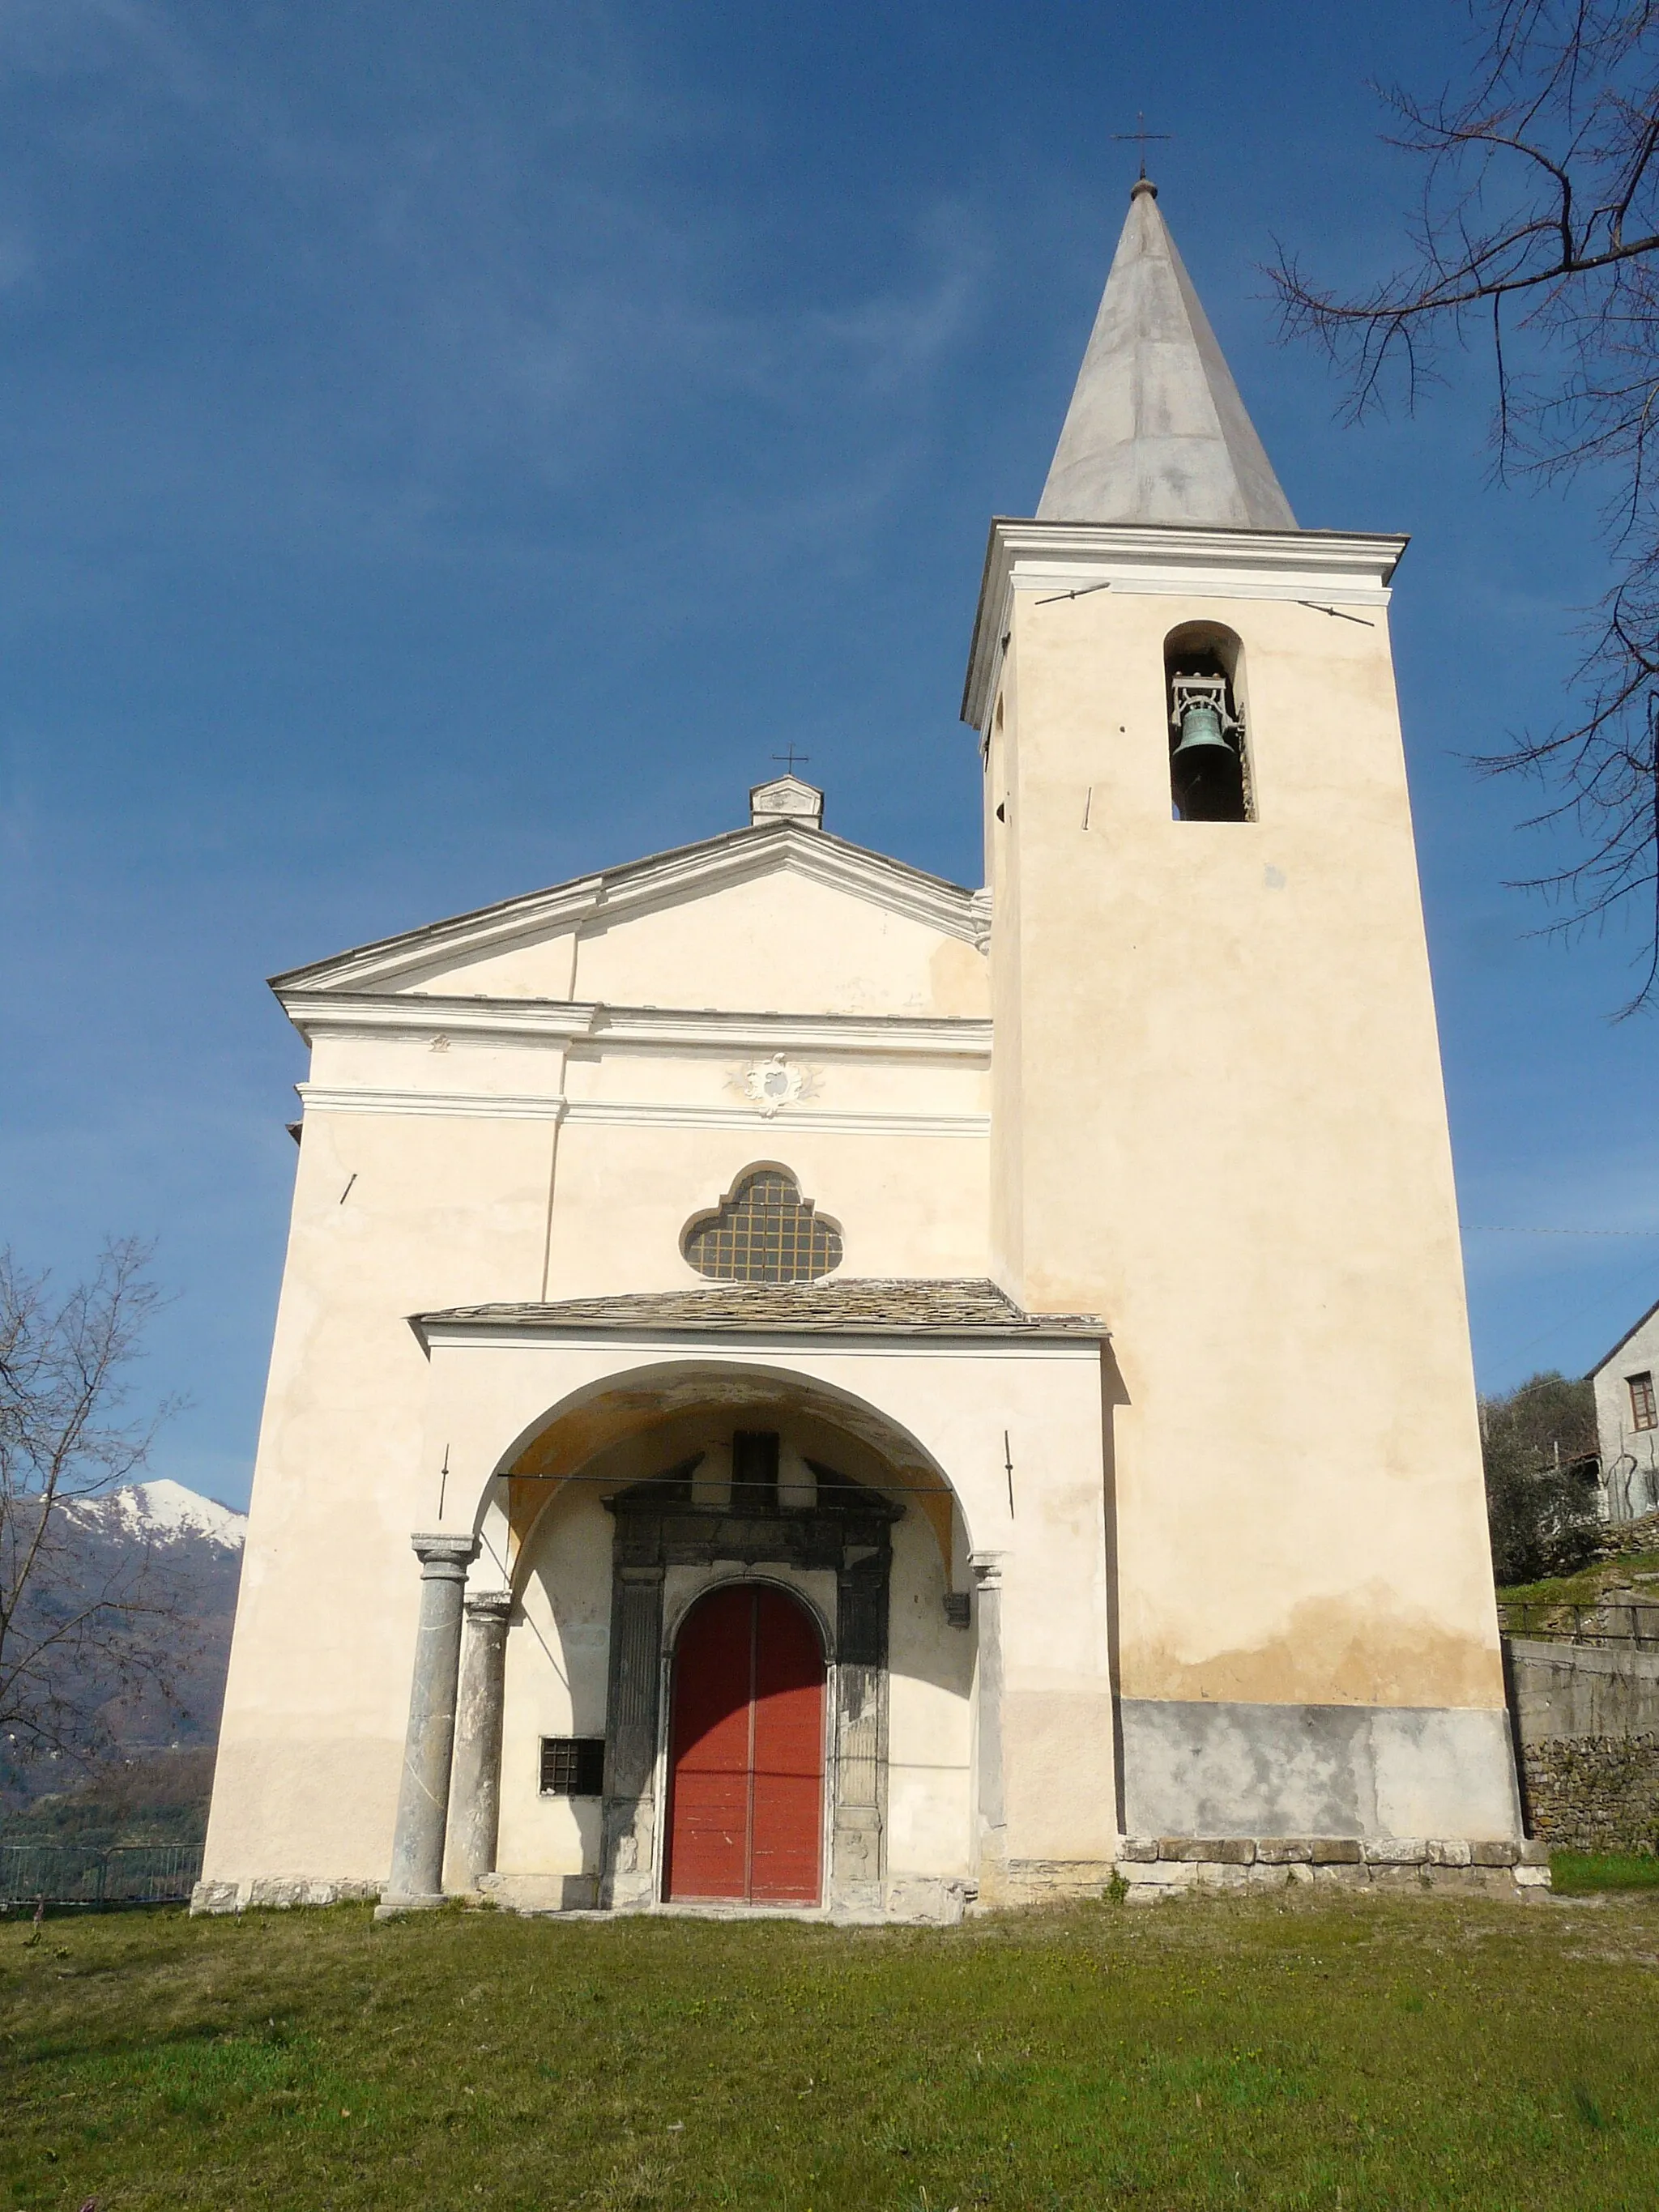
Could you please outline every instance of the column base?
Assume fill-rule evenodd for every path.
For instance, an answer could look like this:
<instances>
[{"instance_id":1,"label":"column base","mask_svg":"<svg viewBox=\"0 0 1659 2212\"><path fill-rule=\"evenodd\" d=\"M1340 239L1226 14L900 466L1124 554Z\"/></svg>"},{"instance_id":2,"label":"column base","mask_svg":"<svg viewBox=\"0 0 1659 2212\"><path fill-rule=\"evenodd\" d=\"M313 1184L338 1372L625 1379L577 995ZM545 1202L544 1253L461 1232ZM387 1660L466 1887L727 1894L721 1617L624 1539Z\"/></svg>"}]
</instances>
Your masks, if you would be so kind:
<instances>
[{"instance_id":1,"label":"column base","mask_svg":"<svg viewBox=\"0 0 1659 2212\"><path fill-rule=\"evenodd\" d=\"M435 1910L453 1901L445 1892L420 1894L386 1895L376 1906L374 1917L376 1922L388 1920L410 1913Z\"/></svg>"}]
</instances>

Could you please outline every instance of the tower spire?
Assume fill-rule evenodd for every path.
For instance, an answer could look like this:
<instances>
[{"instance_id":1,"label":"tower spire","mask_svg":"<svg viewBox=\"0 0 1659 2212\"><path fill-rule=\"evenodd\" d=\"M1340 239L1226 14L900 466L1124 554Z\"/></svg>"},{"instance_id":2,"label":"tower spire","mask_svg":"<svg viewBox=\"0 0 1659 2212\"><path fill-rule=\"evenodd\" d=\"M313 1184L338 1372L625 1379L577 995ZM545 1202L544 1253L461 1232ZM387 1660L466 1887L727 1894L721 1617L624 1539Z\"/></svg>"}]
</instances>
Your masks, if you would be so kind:
<instances>
[{"instance_id":1,"label":"tower spire","mask_svg":"<svg viewBox=\"0 0 1659 2212\"><path fill-rule=\"evenodd\" d=\"M1037 511L1037 520L1091 523L1170 524L1294 530L1295 520L1157 204L1157 186L1143 175L1132 189L1129 210Z\"/></svg>"}]
</instances>

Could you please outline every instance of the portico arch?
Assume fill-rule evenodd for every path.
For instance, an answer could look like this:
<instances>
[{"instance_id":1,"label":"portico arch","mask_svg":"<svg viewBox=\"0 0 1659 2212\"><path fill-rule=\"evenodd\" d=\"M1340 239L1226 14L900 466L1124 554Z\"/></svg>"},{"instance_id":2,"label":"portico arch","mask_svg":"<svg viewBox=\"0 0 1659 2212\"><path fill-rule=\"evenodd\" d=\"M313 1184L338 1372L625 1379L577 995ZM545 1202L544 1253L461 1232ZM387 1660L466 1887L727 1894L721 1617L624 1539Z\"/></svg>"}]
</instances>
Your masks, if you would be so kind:
<instances>
[{"instance_id":1,"label":"portico arch","mask_svg":"<svg viewBox=\"0 0 1659 2212\"><path fill-rule=\"evenodd\" d=\"M1060 1565L1013 1587L1034 1620L1034 1648L1103 1638L1098 1328L1077 1319L1034 1320L981 1286L852 1284L837 1289L756 1286L422 1315L416 1330L432 1362L423 1450L443 1525L479 1540L472 1589L510 1607L493 1662L501 1736L499 1854L486 1865L505 1902L641 1906L660 1900L670 1619L719 1571L773 1575L818 1603L832 1627L832 1767L825 1902L861 1914L958 1910L966 1887L995 1881L1006 1856L1002 1626L1017 1526L1048 1543L1058 1498L1073 1535ZM775 1431L771 1507L755 1510L756 1477L732 1480L736 1437ZM457 1773L483 1802L488 1759L472 1756L465 1662ZM455 1858L449 1887L476 1887L487 1863ZM1024 1518L1034 1481L1045 1501L1042 1525ZM451 1835L489 1829L455 1817Z\"/></svg>"},{"instance_id":2,"label":"portico arch","mask_svg":"<svg viewBox=\"0 0 1659 2212\"><path fill-rule=\"evenodd\" d=\"M600 1377L580 1388L525 1425L503 1449L478 1500L477 1525L482 1536L492 1515L507 1542L502 1564L514 1571L539 1520L567 1482L621 1483L647 1471L643 1459L629 1469L629 1447L653 1447L658 1473L698 1443L698 1432L719 1423L760 1427L783 1416L837 1457L837 1471L914 1504L932 1529L948 1578L960 1570L975 1540L963 1496L935 1457L909 1429L868 1400L785 1366L701 1358L651 1362Z\"/></svg>"},{"instance_id":3,"label":"portico arch","mask_svg":"<svg viewBox=\"0 0 1659 2212\"><path fill-rule=\"evenodd\" d=\"M882 1910L888 1816L892 1609L900 1607L902 1802L913 1827L919 1798L957 1790L961 1802L921 1820L925 1833L955 1832L963 1857L950 1875L964 1881L972 1828L975 1634L967 1522L951 1481L915 1435L866 1401L784 1366L703 1358L643 1363L590 1382L524 1425L499 1454L478 1525L507 1571L516 1626L501 1696L518 1700L507 1722L508 1862L526 1860L528 1706L550 1697L577 1740L604 1736L604 1796L556 1815L594 1882L592 1901L637 1907L668 1895L674 1655L684 1622L712 1589L737 1583L775 1587L820 1622L826 1668L822 1901L846 1910ZM758 1505L732 1480L732 1432L777 1436L776 1496ZM604 1683L596 1677L598 1528L609 1554ZM565 1902L581 1894L573 1875Z\"/></svg>"}]
</instances>

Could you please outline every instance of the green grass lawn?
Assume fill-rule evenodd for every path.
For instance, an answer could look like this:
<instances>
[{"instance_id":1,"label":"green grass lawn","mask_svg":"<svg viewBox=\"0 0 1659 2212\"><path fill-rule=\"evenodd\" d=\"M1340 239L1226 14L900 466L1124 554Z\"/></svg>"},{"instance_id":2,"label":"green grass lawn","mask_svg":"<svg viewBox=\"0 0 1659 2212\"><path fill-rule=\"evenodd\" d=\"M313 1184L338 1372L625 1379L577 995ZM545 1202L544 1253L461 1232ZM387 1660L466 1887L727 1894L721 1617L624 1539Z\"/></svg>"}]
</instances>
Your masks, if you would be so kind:
<instances>
[{"instance_id":1,"label":"green grass lawn","mask_svg":"<svg viewBox=\"0 0 1659 2212\"><path fill-rule=\"evenodd\" d=\"M1551 1856L1553 1887L1562 1895L1588 1895L1605 1892L1659 1888L1659 1857L1650 1855L1589 1855L1557 1850Z\"/></svg>"},{"instance_id":2,"label":"green grass lawn","mask_svg":"<svg viewBox=\"0 0 1659 2212\"><path fill-rule=\"evenodd\" d=\"M1497 1597L1502 1602L1595 1604L1606 1586L1628 1583L1635 1575L1659 1574L1659 1552L1641 1552L1594 1564L1571 1575L1552 1577L1528 1584L1498 1588Z\"/></svg>"},{"instance_id":3,"label":"green grass lawn","mask_svg":"<svg viewBox=\"0 0 1659 2212\"><path fill-rule=\"evenodd\" d=\"M150 2208L362 2208L746 2207L782 2212L926 2212L1023 2208L1476 2208L1647 2212L1659 2197L1659 1894L1536 1902L1293 1894L1001 1916L945 1932L647 1919L568 1923L453 1911L374 1927L362 1908L192 1923L176 1912L47 1920L36 1943L16 1921L0 1924L0 2205L150 2212Z\"/></svg>"}]
</instances>

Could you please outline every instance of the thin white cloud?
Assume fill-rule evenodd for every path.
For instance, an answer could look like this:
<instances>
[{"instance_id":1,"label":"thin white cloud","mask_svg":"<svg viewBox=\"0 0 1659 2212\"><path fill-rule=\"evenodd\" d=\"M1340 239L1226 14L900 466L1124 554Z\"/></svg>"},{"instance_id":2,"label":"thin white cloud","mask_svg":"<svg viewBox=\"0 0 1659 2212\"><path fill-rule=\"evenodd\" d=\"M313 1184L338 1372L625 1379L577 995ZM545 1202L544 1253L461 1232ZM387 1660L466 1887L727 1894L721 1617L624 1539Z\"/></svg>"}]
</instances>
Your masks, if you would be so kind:
<instances>
[{"instance_id":1,"label":"thin white cloud","mask_svg":"<svg viewBox=\"0 0 1659 2212\"><path fill-rule=\"evenodd\" d=\"M51 81L113 75L181 100L196 102L210 95L213 79L199 48L187 37L173 12L149 0L0 0L0 76L22 76Z\"/></svg>"}]
</instances>

